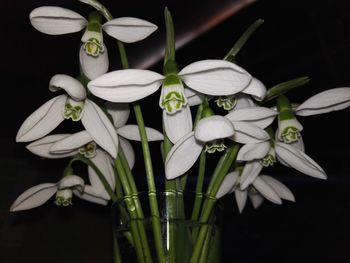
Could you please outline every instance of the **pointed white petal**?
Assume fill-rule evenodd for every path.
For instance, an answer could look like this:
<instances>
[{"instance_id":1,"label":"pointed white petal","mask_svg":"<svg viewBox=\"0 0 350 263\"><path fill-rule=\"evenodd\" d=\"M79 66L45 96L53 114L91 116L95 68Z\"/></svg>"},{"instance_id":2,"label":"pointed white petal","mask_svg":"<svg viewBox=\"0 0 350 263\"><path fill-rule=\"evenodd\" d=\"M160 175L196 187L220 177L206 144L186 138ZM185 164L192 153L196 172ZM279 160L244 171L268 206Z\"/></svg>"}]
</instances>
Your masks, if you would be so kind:
<instances>
[{"instance_id":1,"label":"pointed white petal","mask_svg":"<svg viewBox=\"0 0 350 263\"><path fill-rule=\"evenodd\" d=\"M137 125L125 125L125 126L118 128L117 131L118 135L119 135L129 140L141 141L141 138L139 133L139 129ZM160 141L164 140L164 138L163 134L152 128L148 127L146 127L146 132L148 141Z\"/></svg>"},{"instance_id":2,"label":"pointed white petal","mask_svg":"<svg viewBox=\"0 0 350 263\"><path fill-rule=\"evenodd\" d=\"M90 160L94 163L104 176L113 191L115 187L115 181L114 172L111 161L110 160L107 154L100 150L96 150L97 154ZM109 201L110 197L108 193L101 182L101 181L98 176L94 169L92 169L89 165L88 169L89 179L92 186L93 187L96 194L105 199Z\"/></svg>"},{"instance_id":3,"label":"pointed white petal","mask_svg":"<svg viewBox=\"0 0 350 263\"><path fill-rule=\"evenodd\" d=\"M259 160L255 160L257 161L251 161L246 163L243 169L240 180L240 189L243 190L249 186L257 177L260 173L263 167Z\"/></svg>"},{"instance_id":4,"label":"pointed white petal","mask_svg":"<svg viewBox=\"0 0 350 263\"><path fill-rule=\"evenodd\" d=\"M120 17L107 22L103 25L103 29L106 33L115 38L123 42L128 43L139 41L144 39L154 32L157 28L157 26L147 21L141 19L130 17Z\"/></svg>"},{"instance_id":5,"label":"pointed white petal","mask_svg":"<svg viewBox=\"0 0 350 263\"><path fill-rule=\"evenodd\" d=\"M41 157L46 158L54 159L67 157L75 155L78 151L69 151L65 153L59 154L57 154L50 152L50 148L58 141L68 137L71 135L69 134L53 134L55 135L50 135L42 138L42 139L35 141L27 145L26 148L33 153Z\"/></svg>"},{"instance_id":6,"label":"pointed white petal","mask_svg":"<svg viewBox=\"0 0 350 263\"><path fill-rule=\"evenodd\" d=\"M87 95L86 93L86 89L84 87L78 80L67 75L61 74L55 74L51 79L49 83L49 90L53 92L62 89L66 91L68 95L76 101L81 101L85 99Z\"/></svg>"},{"instance_id":7,"label":"pointed white petal","mask_svg":"<svg viewBox=\"0 0 350 263\"><path fill-rule=\"evenodd\" d=\"M265 128L271 124L278 113L275 111L265 107L247 107L249 108L245 108L234 110L229 113L224 117L226 117L232 121L244 121L249 123L254 124L261 128Z\"/></svg>"},{"instance_id":8,"label":"pointed white petal","mask_svg":"<svg viewBox=\"0 0 350 263\"><path fill-rule=\"evenodd\" d=\"M268 175L260 175L260 176L266 183L270 185L271 188L277 193L280 198L294 202L295 200L295 198L292 192L284 184Z\"/></svg>"},{"instance_id":9,"label":"pointed white petal","mask_svg":"<svg viewBox=\"0 0 350 263\"><path fill-rule=\"evenodd\" d=\"M264 198L259 194L249 194L249 197L251 201L254 208L256 209L261 206L262 202L263 204Z\"/></svg>"},{"instance_id":10,"label":"pointed white petal","mask_svg":"<svg viewBox=\"0 0 350 263\"><path fill-rule=\"evenodd\" d=\"M238 174L238 173L236 170L235 172L231 172L226 175L216 195L217 200L218 199L229 193L236 183L237 178Z\"/></svg>"},{"instance_id":11,"label":"pointed white petal","mask_svg":"<svg viewBox=\"0 0 350 263\"><path fill-rule=\"evenodd\" d=\"M164 77L158 73L146 70L134 69L127 69L123 70L119 70L107 73L95 79L88 83L88 88L95 96L99 97L108 101L117 102L131 102L139 100L157 91L161 84Z\"/></svg>"},{"instance_id":12,"label":"pointed white petal","mask_svg":"<svg viewBox=\"0 0 350 263\"><path fill-rule=\"evenodd\" d=\"M196 140L194 136L194 131L181 138L171 149L166 158L165 167L165 173L168 180L176 178L187 172L194 164L198 158L202 150L203 145Z\"/></svg>"},{"instance_id":13,"label":"pointed white petal","mask_svg":"<svg viewBox=\"0 0 350 263\"><path fill-rule=\"evenodd\" d=\"M325 113L333 111L341 110L345 108L350 106L350 88L346 87L341 88L329 89L313 96L308 99L296 108L296 114L302 116L308 116L312 115Z\"/></svg>"},{"instance_id":14,"label":"pointed white petal","mask_svg":"<svg viewBox=\"0 0 350 263\"><path fill-rule=\"evenodd\" d=\"M128 162L128 164L131 170L134 166L135 162L135 154L131 144L125 139L120 136L119 137L120 147L121 147L123 151Z\"/></svg>"},{"instance_id":15,"label":"pointed white petal","mask_svg":"<svg viewBox=\"0 0 350 263\"><path fill-rule=\"evenodd\" d=\"M235 134L231 137L231 139L239 143L245 144L250 143L257 143L268 140L270 138L269 137L268 133L264 130L253 124L242 122L235 121L233 124L235 130Z\"/></svg>"},{"instance_id":16,"label":"pointed white petal","mask_svg":"<svg viewBox=\"0 0 350 263\"><path fill-rule=\"evenodd\" d=\"M85 130L78 132L65 137L53 144L51 148L49 149L51 153L56 154L58 154L70 152L74 151L88 143L89 143L93 140L90 134Z\"/></svg>"},{"instance_id":17,"label":"pointed white petal","mask_svg":"<svg viewBox=\"0 0 350 263\"><path fill-rule=\"evenodd\" d=\"M65 176L58 182L57 187L59 190L67 188L73 188L77 189L81 192L83 191L84 187L85 184L83 179L81 177L74 175L67 175L69 176Z\"/></svg>"},{"instance_id":18,"label":"pointed white petal","mask_svg":"<svg viewBox=\"0 0 350 263\"><path fill-rule=\"evenodd\" d=\"M287 144L277 142L275 147L277 155L282 161L291 167L307 175L318 178L322 179L326 179L327 177L323 169L313 160L303 152Z\"/></svg>"},{"instance_id":19,"label":"pointed white petal","mask_svg":"<svg viewBox=\"0 0 350 263\"><path fill-rule=\"evenodd\" d=\"M187 134L192 131L193 126L192 122L192 118L189 106L187 105L187 106L182 108L181 111L177 111L177 112L173 114L168 114L164 109L163 112L163 122L165 131L168 137L173 144L174 144L180 139Z\"/></svg>"},{"instance_id":20,"label":"pointed white petal","mask_svg":"<svg viewBox=\"0 0 350 263\"><path fill-rule=\"evenodd\" d=\"M251 80L250 74L242 68L230 62L222 60L203 60L191 64L181 70L179 74L186 85L195 90L205 94L212 95L231 95L241 91L248 85Z\"/></svg>"},{"instance_id":21,"label":"pointed white petal","mask_svg":"<svg viewBox=\"0 0 350 263\"><path fill-rule=\"evenodd\" d=\"M64 119L62 112L64 106L67 99L67 95L61 95L56 97L55 97L44 104L29 116L24 122L20 128L17 134L16 139L17 142L23 142L32 141L40 138L46 135L56 128Z\"/></svg>"},{"instance_id":22,"label":"pointed white petal","mask_svg":"<svg viewBox=\"0 0 350 263\"><path fill-rule=\"evenodd\" d=\"M79 54L79 58L82 72L88 79L92 80L104 74L108 71L109 66L109 62L107 49L105 46L104 51L104 52L99 54L97 57L93 56L87 54L84 49L82 45Z\"/></svg>"},{"instance_id":23,"label":"pointed white petal","mask_svg":"<svg viewBox=\"0 0 350 263\"><path fill-rule=\"evenodd\" d=\"M270 185L266 183L263 179L258 176L252 183L252 184L257 191L267 199L272 202L278 204L282 204L282 200Z\"/></svg>"},{"instance_id":24,"label":"pointed white petal","mask_svg":"<svg viewBox=\"0 0 350 263\"><path fill-rule=\"evenodd\" d=\"M87 23L86 19L79 14L75 12L68 9L63 8L54 6L43 6L33 10L30 14L30 21L34 28L43 33L51 35L57 35L71 33L76 32L81 30L85 27Z\"/></svg>"},{"instance_id":25,"label":"pointed white petal","mask_svg":"<svg viewBox=\"0 0 350 263\"><path fill-rule=\"evenodd\" d=\"M94 188L90 185L86 185L83 192L82 193L76 190L73 190L73 193L80 198L84 200L102 205L107 205L108 202L109 201L104 199L97 194L95 193Z\"/></svg>"},{"instance_id":26,"label":"pointed white petal","mask_svg":"<svg viewBox=\"0 0 350 263\"><path fill-rule=\"evenodd\" d=\"M259 80L253 77L251 81L247 87L242 91L243 93L248 94L254 97L257 101L261 101L265 98L266 94L266 88L264 84Z\"/></svg>"},{"instance_id":27,"label":"pointed white petal","mask_svg":"<svg viewBox=\"0 0 350 263\"><path fill-rule=\"evenodd\" d=\"M249 107L253 107L256 106L253 100L248 95L241 93L239 93L235 95L235 96L237 100L236 104L233 110L230 110L230 112L236 110Z\"/></svg>"},{"instance_id":28,"label":"pointed white petal","mask_svg":"<svg viewBox=\"0 0 350 263\"><path fill-rule=\"evenodd\" d=\"M129 118L130 112L129 104L125 103L120 103L106 102L106 105L105 103L108 112L112 117L114 126L117 128L124 126Z\"/></svg>"},{"instance_id":29,"label":"pointed white petal","mask_svg":"<svg viewBox=\"0 0 350 263\"><path fill-rule=\"evenodd\" d=\"M269 151L271 146L270 145L270 141L264 141L266 142L262 142L254 144L246 144L241 147L238 153L237 157L237 161L251 161L255 159L261 159L265 157Z\"/></svg>"},{"instance_id":30,"label":"pointed white petal","mask_svg":"<svg viewBox=\"0 0 350 263\"><path fill-rule=\"evenodd\" d=\"M10 209L10 211L14 212L15 211L27 210L32 208L37 207L43 204L55 194L57 190L57 188L56 184L52 183L43 183L45 184L40 184L28 189L19 196L12 205Z\"/></svg>"},{"instance_id":31,"label":"pointed white petal","mask_svg":"<svg viewBox=\"0 0 350 263\"><path fill-rule=\"evenodd\" d=\"M116 131L112 124L104 112L93 102L87 99L85 102L84 113L81 120L85 128L91 136L96 143L102 148L108 152L113 158L116 158L118 149L118 140Z\"/></svg>"},{"instance_id":32,"label":"pointed white petal","mask_svg":"<svg viewBox=\"0 0 350 263\"><path fill-rule=\"evenodd\" d=\"M188 102L189 106L195 106L201 104L205 95L204 95L189 88L184 88L184 92Z\"/></svg>"},{"instance_id":33,"label":"pointed white petal","mask_svg":"<svg viewBox=\"0 0 350 263\"><path fill-rule=\"evenodd\" d=\"M208 142L217 139L225 138L229 137L233 135L235 131L232 122L226 118L222 116L216 115L212 115L214 116L207 117L200 120L197 125L195 129L195 138L203 142Z\"/></svg>"},{"instance_id":34,"label":"pointed white petal","mask_svg":"<svg viewBox=\"0 0 350 263\"><path fill-rule=\"evenodd\" d=\"M240 213L242 213L244 208L246 204L247 198L247 191L245 190L236 189L235 192L235 196L237 205Z\"/></svg>"}]
</instances>

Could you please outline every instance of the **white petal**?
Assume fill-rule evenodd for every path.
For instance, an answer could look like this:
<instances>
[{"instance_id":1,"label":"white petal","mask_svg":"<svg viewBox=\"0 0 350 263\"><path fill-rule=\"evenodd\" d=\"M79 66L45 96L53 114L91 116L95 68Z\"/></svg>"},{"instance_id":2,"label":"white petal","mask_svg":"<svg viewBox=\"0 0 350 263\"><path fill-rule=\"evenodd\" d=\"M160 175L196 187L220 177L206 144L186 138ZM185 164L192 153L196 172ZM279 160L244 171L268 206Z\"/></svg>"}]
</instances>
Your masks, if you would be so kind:
<instances>
[{"instance_id":1,"label":"white petal","mask_svg":"<svg viewBox=\"0 0 350 263\"><path fill-rule=\"evenodd\" d=\"M84 113L81 120L85 128L89 133L93 139L99 146L105 150L114 158L116 158L118 149L118 141L117 134L112 124L104 112L93 102L89 100L85 101Z\"/></svg>"},{"instance_id":2,"label":"white petal","mask_svg":"<svg viewBox=\"0 0 350 263\"><path fill-rule=\"evenodd\" d=\"M112 116L113 120L113 123L116 128L123 127L121 126L125 125L129 117L130 113L130 111L129 104L125 103L118 103L106 102L106 106L108 113Z\"/></svg>"},{"instance_id":3,"label":"white petal","mask_svg":"<svg viewBox=\"0 0 350 263\"><path fill-rule=\"evenodd\" d=\"M253 100L248 95L241 93L239 93L235 95L235 96L237 100L236 104L233 110L230 110L230 112L236 110L249 107L253 107L256 106Z\"/></svg>"},{"instance_id":4,"label":"white petal","mask_svg":"<svg viewBox=\"0 0 350 263\"><path fill-rule=\"evenodd\" d=\"M71 135L69 134L54 134L56 135L51 135L44 137L41 139L33 142L26 146L27 149L33 153L41 157L46 158L56 159L57 158L62 158L75 155L78 151L70 151L65 153L59 154L57 154L50 152L50 148L58 141L68 137Z\"/></svg>"},{"instance_id":5,"label":"white petal","mask_svg":"<svg viewBox=\"0 0 350 263\"><path fill-rule=\"evenodd\" d=\"M264 175L260 175L260 176L265 182L269 184L278 195L280 198L291 201L295 202L295 198L293 194L284 184L279 181L275 179L270 176Z\"/></svg>"},{"instance_id":6,"label":"white petal","mask_svg":"<svg viewBox=\"0 0 350 263\"><path fill-rule=\"evenodd\" d=\"M278 204L282 204L282 201L278 195L274 190L274 189L267 184L263 179L258 176L252 183L255 189L262 195L267 199L272 202Z\"/></svg>"},{"instance_id":7,"label":"white petal","mask_svg":"<svg viewBox=\"0 0 350 263\"><path fill-rule=\"evenodd\" d=\"M296 108L296 114L302 116L308 116L312 115L325 113L333 111L341 110L345 108L350 106L350 88L343 87L341 88L329 89L313 96L308 99Z\"/></svg>"},{"instance_id":8,"label":"white petal","mask_svg":"<svg viewBox=\"0 0 350 263\"><path fill-rule=\"evenodd\" d=\"M109 66L109 62L107 49L105 46L104 51L104 52L99 54L97 57L93 56L87 54L83 48L83 46L81 46L79 54L79 58L82 72L88 79L92 80L104 74L108 71Z\"/></svg>"},{"instance_id":9,"label":"white petal","mask_svg":"<svg viewBox=\"0 0 350 263\"><path fill-rule=\"evenodd\" d=\"M267 132L257 126L256 125L244 122L233 122L234 130L235 128L235 134L230 138L233 140L239 143L245 144L250 143L256 143L268 140L269 136Z\"/></svg>"},{"instance_id":10,"label":"white petal","mask_svg":"<svg viewBox=\"0 0 350 263\"><path fill-rule=\"evenodd\" d=\"M65 90L70 97L77 101L81 101L86 99L86 95L87 97L86 90L84 87L78 80L67 75L61 74L57 74L52 77L49 84L49 90L53 92L54 92L61 89Z\"/></svg>"},{"instance_id":11,"label":"white petal","mask_svg":"<svg viewBox=\"0 0 350 263\"><path fill-rule=\"evenodd\" d=\"M275 111L265 107L250 107L246 108L243 108L235 110L232 111L225 116L226 117L232 121L243 121L251 123L256 125L261 128L265 128L271 124L278 113Z\"/></svg>"},{"instance_id":12,"label":"white petal","mask_svg":"<svg viewBox=\"0 0 350 263\"><path fill-rule=\"evenodd\" d=\"M241 190L243 190L251 184L257 177L260 173L263 167L259 160L255 160L257 161L252 161L248 162L245 164L241 175L240 182L240 186Z\"/></svg>"},{"instance_id":13,"label":"white petal","mask_svg":"<svg viewBox=\"0 0 350 263\"><path fill-rule=\"evenodd\" d=\"M184 92L188 102L189 106L195 106L201 104L205 95L195 91L189 88L184 88Z\"/></svg>"},{"instance_id":14,"label":"white petal","mask_svg":"<svg viewBox=\"0 0 350 263\"><path fill-rule=\"evenodd\" d=\"M265 98L266 94L266 88L264 84L259 80L253 77L250 83L249 84L242 92L246 94L252 95L257 101L261 101Z\"/></svg>"},{"instance_id":15,"label":"white petal","mask_svg":"<svg viewBox=\"0 0 350 263\"><path fill-rule=\"evenodd\" d=\"M83 179L81 177L74 175L67 175L69 176L65 176L58 182L57 187L59 190L67 188L73 188L77 189L81 192L83 191L84 187L85 184Z\"/></svg>"},{"instance_id":16,"label":"white petal","mask_svg":"<svg viewBox=\"0 0 350 263\"><path fill-rule=\"evenodd\" d=\"M291 167L307 175L318 178L322 179L326 179L327 177L323 169L313 160L303 152L287 144L277 142L275 149L278 157L285 163Z\"/></svg>"},{"instance_id":17,"label":"white petal","mask_svg":"<svg viewBox=\"0 0 350 263\"><path fill-rule=\"evenodd\" d=\"M195 90L205 94L212 95L231 95L241 91L248 85L251 79L250 74L240 67L230 62L222 60L203 60L191 64L181 70L179 74L186 85Z\"/></svg>"},{"instance_id":18,"label":"white petal","mask_svg":"<svg viewBox=\"0 0 350 263\"><path fill-rule=\"evenodd\" d=\"M240 213L242 213L244 208L246 204L247 198L247 191L245 190L236 189L235 192L235 196L237 205Z\"/></svg>"},{"instance_id":19,"label":"white petal","mask_svg":"<svg viewBox=\"0 0 350 263\"><path fill-rule=\"evenodd\" d=\"M71 152L89 143L93 140L90 134L85 130L78 132L65 137L53 144L51 148L50 147L50 152L54 154L59 154L64 153Z\"/></svg>"},{"instance_id":20,"label":"white petal","mask_svg":"<svg viewBox=\"0 0 350 263\"><path fill-rule=\"evenodd\" d=\"M45 184L40 184L28 189L19 196L12 205L10 209L10 211L15 212L13 211L27 210L32 208L37 207L43 204L55 194L57 190L57 188L56 184L52 183L43 183Z\"/></svg>"},{"instance_id":21,"label":"white petal","mask_svg":"<svg viewBox=\"0 0 350 263\"><path fill-rule=\"evenodd\" d=\"M129 140L141 141L141 138L139 133L139 129L137 125L126 125L122 127L117 129L117 134ZM164 140L164 138L163 134L152 128L148 127L146 127L146 132L148 141L159 141Z\"/></svg>"},{"instance_id":22,"label":"white petal","mask_svg":"<svg viewBox=\"0 0 350 263\"><path fill-rule=\"evenodd\" d=\"M120 146L122 149L124 153L127 160L128 164L131 170L134 166L135 162L135 154L131 144L125 139L120 136L119 138Z\"/></svg>"},{"instance_id":23,"label":"white petal","mask_svg":"<svg viewBox=\"0 0 350 263\"><path fill-rule=\"evenodd\" d=\"M187 105L188 106L182 108L181 111L177 111L177 112L173 114L168 114L164 109L163 112L163 122L165 131L170 141L174 144L180 139L187 134L192 131L193 126L192 122L192 118L189 106Z\"/></svg>"},{"instance_id":24,"label":"white petal","mask_svg":"<svg viewBox=\"0 0 350 263\"><path fill-rule=\"evenodd\" d=\"M249 194L249 197L251 201L254 208L256 209L261 206L261 205L264 200L264 198L259 194Z\"/></svg>"},{"instance_id":25,"label":"white petal","mask_svg":"<svg viewBox=\"0 0 350 263\"><path fill-rule=\"evenodd\" d=\"M107 154L100 150L97 150L97 154L90 160L94 163L104 176L113 191L115 187L115 181L114 172L111 161L110 160ZM88 169L89 179L92 186L96 194L105 199L109 201L110 197L108 193L101 182L101 181L98 176L94 169L92 169L89 165Z\"/></svg>"},{"instance_id":26,"label":"white petal","mask_svg":"<svg viewBox=\"0 0 350 263\"><path fill-rule=\"evenodd\" d=\"M115 38L123 42L128 43L139 41L147 37L157 29L157 26L147 21L141 19L130 17L120 17L107 22L103 25L103 29L106 33Z\"/></svg>"},{"instance_id":27,"label":"white petal","mask_svg":"<svg viewBox=\"0 0 350 263\"><path fill-rule=\"evenodd\" d=\"M270 141L267 141L263 142L243 145L240 149L237 156L237 161L251 161L255 159L261 159L265 157L269 151L271 146L270 145Z\"/></svg>"},{"instance_id":28,"label":"white petal","mask_svg":"<svg viewBox=\"0 0 350 263\"><path fill-rule=\"evenodd\" d=\"M166 158L165 167L165 173L168 180L176 178L187 172L194 164L198 158L202 150L203 145L196 140L194 136L194 131L181 138L171 149Z\"/></svg>"},{"instance_id":29,"label":"white petal","mask_svg":"<svg viewBox=\"0 0 350 263\"><path fill-rule=\"evenodd\" d=\"M64 106L67 99L67 95L61 95L56 97L55 97L44 104L29 116L24 122L20 128L17 134L16 139L17 142L21 142L32 141L40 138L46 135L56 128L64 119L62 112Z\"/></svg>"},{"instance_id":30,"label":"white petal","mask_svg":"<svg viewBox=\"0 0 350 263\"><path fill-rule=\"evenodd\" d=\"M85 27L87 23L86 19L79 14L75 12L68 9L63 8L54 6L43 6L33 10L30 14L30 21L34 28L43 33L51 35L57 35L71 33L76 32L81 30Z\"/></svg>"},{"instance_id":31,"label":"white petal","mask_svg":"<svg viewBox=\"0 0 350 263\"><path fill-rule=\"evenodd\" d=\"M226 118L222 116L216 115L208 117L207 117L200 120L197 125L195 129L195 138L203 142L208 142L217 139L225 138L229 137L233 135L235 131L232 122Z\"/></svg>"},{"instance_id":32,"label":"white petal","mask_svg":"<svg viewBox=\"0 0 350 263\"><path fill-rule=\"evenodd\" d=\"M127 69L123 70L119 70L107 73L95 79L88 83L88 88L95 96L99 97L108 101L117 102L131 102L139 100L157 91L161 84L164 77L158 73L146 70L134 69Z\"/></svg>"},{"instance_id":33,"label":"white petal","mask_svg":"<svg viewBox=\"0 0 350 263\"><path fill-rule=\"evenodd\" d=\"M236 170L235 172L231 172L226 175L216 195L217 200L218 199L229 193L236 183L237 178L238 174L238 173Z\"/></svg>"},{"instance_id":34,"label":"white petal","mask_svg":"<svg viewBox=\"0 0 350 263\"><path fill-rule=\"evenodd\" d=\"M76 190L72 190L74 191L72 192L80 198L84 200L102 205L107 205L108 201L109 200L106 200L96 194L92 186L88 185L86 185L83 192L82 193Z\"/></svg>"}]
</instances>

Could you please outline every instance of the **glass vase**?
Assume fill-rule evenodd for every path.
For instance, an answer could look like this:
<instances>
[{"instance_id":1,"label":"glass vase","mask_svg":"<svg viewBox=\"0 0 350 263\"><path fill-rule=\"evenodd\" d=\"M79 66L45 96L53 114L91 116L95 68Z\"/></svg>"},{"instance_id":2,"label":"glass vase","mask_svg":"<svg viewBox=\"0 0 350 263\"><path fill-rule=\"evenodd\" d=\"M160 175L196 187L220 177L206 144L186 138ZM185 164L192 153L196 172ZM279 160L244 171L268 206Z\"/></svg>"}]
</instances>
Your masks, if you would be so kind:
<instances>
[{"instance_id":1,"label":"glass vase","mask_svg":"<svg viewBox=\"0 0 350 263\"><path fill-rule=\"evenodd\" d=\"M161 192L151 193L143 192L136 195L125 197L115 202L112 207L113 220L114 224L115 262L142 263L221 263L220 238L220 205L216 200L205 195L188 192ZM210 202L210 211L206 211L210 216L204 221L202 208L207 207ZM155 213L150 204L150 199L156 200L158 209L158 214Z\"/></svg>"}]
</instances>

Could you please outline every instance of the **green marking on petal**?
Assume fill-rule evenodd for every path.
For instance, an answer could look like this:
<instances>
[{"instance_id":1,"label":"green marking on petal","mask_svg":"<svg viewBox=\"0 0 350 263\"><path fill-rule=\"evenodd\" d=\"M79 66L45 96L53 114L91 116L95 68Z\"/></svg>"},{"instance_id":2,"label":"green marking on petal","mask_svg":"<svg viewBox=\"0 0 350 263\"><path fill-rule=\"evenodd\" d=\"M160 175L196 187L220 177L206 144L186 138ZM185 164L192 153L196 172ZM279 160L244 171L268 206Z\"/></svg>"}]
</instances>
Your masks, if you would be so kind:
<instances>
[{"instance_id":1,"label":"green marking on petal","mask_svg":"<svg viewBox=\"0 0 350 263\"><path fill-rule=\"evenodd\" d=\"M172 114L176 113L176 112L181 110L183 106L187 105L187 100L184 94L184 91L183 86L181 81L177 75L172 74L167 76L164 81L162 89L162 95L160 103L160 108L165 109L167 113Z\"/></svg>"},{"instance_id":2,"label":"green marking on petal","mask_svg":"<svg viewBox=\"0 0 350 263\"><path fill-rule=\"evenodd\" d=\"M94 21L92 22L89 22L85 31L84 35L83 35L81 40L83 43L83 48L85 52L89 55L96 57L100 54L104 52L105 48L104 49L103 36L101 24Z\"/></svg>"},{"instance_id":3,"label":"green marking on petal","mask_svg":"<svg viewBox=\"0 0 350 263\"><path fill-rule=\"evenodd\" d=\"M98 39L94 38L89 38L84 44L83 48L87 54L96 57L100 55L100 54L104 52L104 47L103 43L101 43Z\"/></svg>"},{"instance_id":4,"label":"green marking on petal","mask_svg":"<svg viewBox=\"0 0 350 263\"><path fill-rule=\"evenodd\" d=\"M87 158L91 158L95 156L96 154L96 148L97 146L95 142L91 142L80 148L79 149L78 151L79 153L80 154Z\"/></svg>"},{"instance_id":5,"label":"green marking on petal","mask_svg":"<svg viewBox=\"0 0 350 263\"><path fill-rule=\"evenodd\" d=\"M218 97L215 101L218 107L224 108L225 110L229 110L233 109L237 102L237 100L234 95L229 95L231 96L222 96Z\"/></svg>"},{"instance_id":6,"label":"green marking on petal","mask_svg":"<svg viewBox=\"0 0 350 263\"><path fill-rule=\"evenodd\" d=\"M67 99L67 101L65 105L64 112L63 114L65 119L70 119L73 121L78 121L81 119L83 110L84 103L83 101L77 102L73 100L69 99Z\"/></svg>"},{"instance_id":7,"label":"green marking on petal","mask_svg":"<svg viewBox=\"0 0 350 263\"><path fill-rule=\"evenodd\" d=\"M288 143L290 143L298 141L300 138L301 137L299 129L295 128L297 127L290 127L292 126L284 128L281 134L281 139L282 137L283 142Z\"/></svg>"},{"instance_id":8,"label":"green marking on petal","mask_svg":"<svg viewBox=\"0 0 350 263\"><path fill-rule=\"evenodd\" d=\"M65 189L61 190L58 190L56 194L55 202L54 203L59 206L63 206L65 207L71 205L72 205L72 190L70 189Z\"/></svg>"},{"instance_id":9,"label":"green marking on petal","mask_svg":"<svg viewBox=\"0 0 350 263\"><path fill-rule=\"evenodd\" d=\"M261 158L260 162L264 167L272 166L277 162L276 157L276 153L274 148L272 146L266 156L262 159Z\"/></svg>"},{"instance_id":10,"label":"green marking on petal","mask_svg":"<svg viewBox=\"0 0 350 263\"><path fill-rule=\"evenodd\" d=\"M223 140L222 139L218 139L208 143L206 143L204 151L210 153L220 152L224 151L227 147L225 145Z\"/></svg>"}]
</instances>

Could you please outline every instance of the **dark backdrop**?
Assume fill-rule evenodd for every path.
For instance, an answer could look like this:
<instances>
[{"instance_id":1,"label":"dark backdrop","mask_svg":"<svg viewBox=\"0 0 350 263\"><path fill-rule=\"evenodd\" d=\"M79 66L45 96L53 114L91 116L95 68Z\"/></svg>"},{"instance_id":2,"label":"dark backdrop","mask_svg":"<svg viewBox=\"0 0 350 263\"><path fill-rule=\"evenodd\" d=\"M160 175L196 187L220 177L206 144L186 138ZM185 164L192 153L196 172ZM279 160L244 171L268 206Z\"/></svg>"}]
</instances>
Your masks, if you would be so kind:
<instances>
[{"instance_id":1,"label":"dark backdrop","mask_svg":"<svg viewBox=\"0 0 350 263\"><path fill-rule=\"evenodd\" d=\"M1 154L0 195L0 262L111 262L110 222L109 209L74 199L74 207L58 208L50 202L39 208L15 214L9 213L8 209L16 197L26 189L40 182L58 181L65 160L42 160L26 151L24 145L14 143L17 130L27 116L53 95L47 90L49 80L54 74L62 73L74 76L78 74L78 63L79 33L65 36L48 36L40 33L31 27L28 16L33 8L44 5L58 5L75 10L86 16L91 9L76 1L23 1L4 0L1 4L1 41L2 47L0 69L2 95L1 112L2 123L0 131ZM263 0L253 3L246 1L246 8L231 8L237 1L111 1L103 1L116 16L133 16L149 20L159 26L159 30L145 41L127 46L132 67L140 67L147 60L152 69L161 70L161 62L157 62L157 54L161 54L164 36L163 13L164 6L168 5L173 15L178 35L184 37L189 32L204 32L178 49L177 60L180 67L201 59L223 57L245 28L258 18L265 18L265 23L250 40L238 56L239 63L268 87L292 78L307 75L312 79L310 83L290 93L290 98L296 102L301 102L310 96L324 90L341 86L350 86L349 62L350 54L350 22L348 1L334 0L307 1L299 0ZM296 203L285 202L279 206L266 202L257 211L248 205L241 216L238 212L232 196L224 198L225 211L223 229L225 262L349 262L348 249L350 230L349 165L349 137L348 123L350 111L346 110L319 116L300 118L304 126L303 134L307 153L325 169L329 178L326 182L306 176L296 171L279 166L270 171L290 188L296 196ZM147 103L157 103L159 94L155 94L143 102L147 125L160 129L160 120L147 113ZM117 52L112 47L113 41L107 37L106 41L111 55L111 71L119 66ZM160 155L155 155L154 163L161 179ZM141 160L135 168L137 174L144 174ZM139 176L141 188L145 181Z\"/></svg>"}]
</instances>

